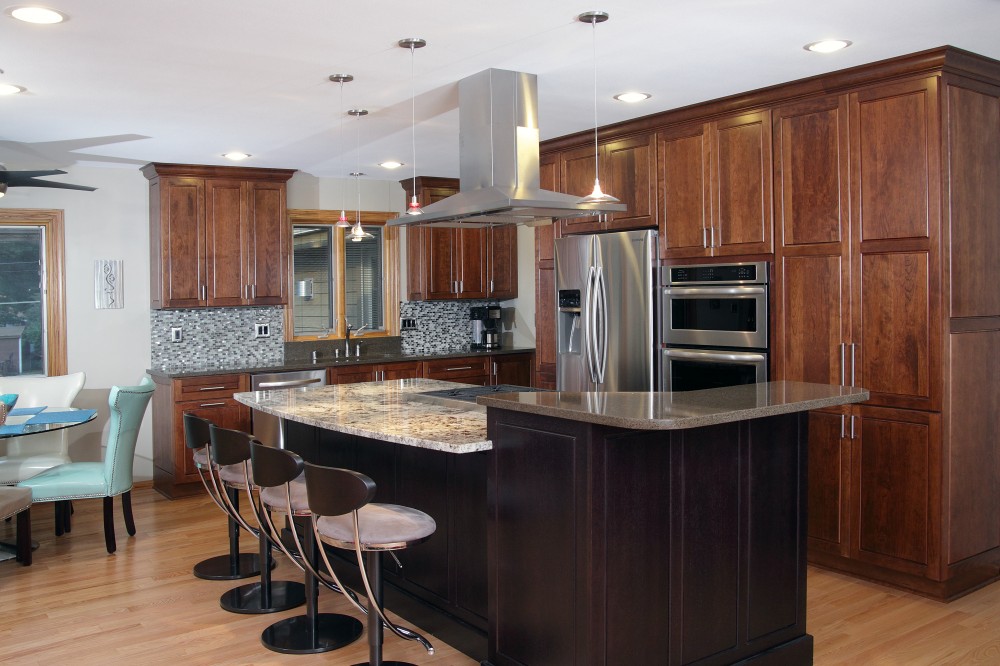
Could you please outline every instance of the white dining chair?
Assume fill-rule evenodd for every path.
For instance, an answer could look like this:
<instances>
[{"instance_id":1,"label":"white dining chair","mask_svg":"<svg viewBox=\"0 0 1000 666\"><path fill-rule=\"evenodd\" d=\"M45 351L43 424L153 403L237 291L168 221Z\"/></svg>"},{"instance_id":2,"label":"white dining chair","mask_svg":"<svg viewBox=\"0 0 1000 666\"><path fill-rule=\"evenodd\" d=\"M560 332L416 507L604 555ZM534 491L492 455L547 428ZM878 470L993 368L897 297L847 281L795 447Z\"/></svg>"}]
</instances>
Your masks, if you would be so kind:
<instances>
[{"instance_id":1,"label":"white dining chair","mask_svg":"<svg viewBox=\"0 0 1000 666\"><path fill-rule=\"evenodd\" d=\"M0 485L14 485L53 467L70 462L69 451L69 442L66 429L52 432L5 438L0 446L6 446L6 455L0 456ZM45 406L51 408L69 408L85 383L86 376L83 371L71 374L43 377L0 377L0 394L7 393L18 394L16 408Z\"/></svg>"}]
</instances>

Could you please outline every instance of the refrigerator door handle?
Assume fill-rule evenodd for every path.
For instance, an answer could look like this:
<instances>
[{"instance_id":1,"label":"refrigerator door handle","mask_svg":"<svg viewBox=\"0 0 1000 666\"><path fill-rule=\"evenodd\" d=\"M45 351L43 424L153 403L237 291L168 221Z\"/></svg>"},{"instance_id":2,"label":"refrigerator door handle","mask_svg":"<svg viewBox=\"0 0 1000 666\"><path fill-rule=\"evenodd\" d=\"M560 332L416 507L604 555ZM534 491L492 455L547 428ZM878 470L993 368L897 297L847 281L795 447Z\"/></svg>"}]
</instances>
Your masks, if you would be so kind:
<instances>
[{"instance_id":1,"label":"refrigerator door handle","mask_svg":"<svg viewBox=\"0 0 1000 666\"><path fill-rule=\"evenodd\" d=\"M597 266L596 281L598 286L597 295L597 299L599 299L599 306L597 309L600 319L600 325L599 352L598 356L599 362L597 374L598 383L603 384L605 380L605 376L608 352L608 318L607 289L603 274L603 267Z\"/></svg>"},{"instance_id":2,"label":"refrigerator door handle","mask_svg":"<svg viewBox=\"0 0 1000 666\"><path fill-rule=\"evenodd\" d=\"M594 349L596 333L594 325L595 319L593 310L594 306L593 300L594 296L594 283L596 275L596 271L593 265L588 267L588 274L586 291L584 303L585 303L584 313L587 318L584 322L584 327L585 343L587 362L587 368L591 383L596 383L597 379L595 370Z\"/></svg>"}]
</instances>

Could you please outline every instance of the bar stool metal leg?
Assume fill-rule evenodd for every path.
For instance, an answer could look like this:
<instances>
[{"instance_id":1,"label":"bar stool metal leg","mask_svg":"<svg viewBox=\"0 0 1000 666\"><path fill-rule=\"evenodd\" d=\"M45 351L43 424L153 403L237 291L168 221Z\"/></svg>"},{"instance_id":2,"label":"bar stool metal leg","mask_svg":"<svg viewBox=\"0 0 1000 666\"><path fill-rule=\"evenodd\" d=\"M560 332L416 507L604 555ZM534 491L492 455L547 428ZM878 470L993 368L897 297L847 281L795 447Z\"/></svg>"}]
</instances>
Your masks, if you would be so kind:
<instances>
[{"instance_id":1,"label":"bar stool metal leg","mask_svg":"<svg viewBox=\"0 0 1000 666\"><path fill-rule=\"evenodd\" d=\"M197 563L194 567L193 572L196 577L207 580L237 580L260 575L260 556L256 553L240 553L239 546L240 527L232 518L228 518L228 527L230 548L228 554L211 557ZM237 490L232 488L227 488L226 492L236 508L239 506L239 494ZM274 567L276 563L272 562L270 566Z\"/></svg>"}]
</instances>

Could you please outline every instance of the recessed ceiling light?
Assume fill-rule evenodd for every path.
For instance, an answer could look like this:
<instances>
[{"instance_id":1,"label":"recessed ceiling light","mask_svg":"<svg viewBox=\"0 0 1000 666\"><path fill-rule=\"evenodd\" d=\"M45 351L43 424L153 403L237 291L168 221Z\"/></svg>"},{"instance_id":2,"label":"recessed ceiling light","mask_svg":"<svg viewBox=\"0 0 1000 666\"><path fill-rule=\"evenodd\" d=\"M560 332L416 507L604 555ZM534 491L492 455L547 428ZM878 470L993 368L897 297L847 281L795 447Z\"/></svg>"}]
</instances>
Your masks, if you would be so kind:
<instances>
[{"instance_id":1,"label":"recessed ceiling light","mask_svg":"<svg viewBox=\"0 0 1000 666\"><path fill-rule=\"evenodd\" d=\"M613 99L628 103L636 103L651 98L651 94L640 92L626 92L615 95Z\"/></svg>"},{"instance_id":2,"label":"recessed ceiling light","mask_svg":"<svg viewBox=\"0 0 1000 666\"><path fill-rule=\"evenodd\" d=\"M230 160L235 161L240 161L251 157L251 155L243 152L237 151L233 151L223 154L222 156Z\"/></svg>"},{"instance_id":3,"label":"recessed ceiling light","mask_svg":"<svg viewBox=\"0 0 1000 666\"><path fill-rule=\"evenodd\" d=\"M25 22L37 24L54 24L63 22L68 18L65 14L49 8L37 6L16 6L8 9L7 13L14 18Z\"/></svg>"},{"instance_id":4,"label":"recessed ceiling light","mask_svg":"<svg viewBox=\"0 0 1000 666\"><path fill-rule=\"evenodd\" d=\"M11 95L20 93L25 91L26 89L20 86L10 84L6 84L0 83L0 95Z\"/></svg>"},{"instance_id":5,"label":"recessed ceiling light","mask_svg":"<svg viewBox=\"0 0 1000 666\"><path fill-rule=\"evenodd\" d=\"M841 50L849 46L853 43L849 40L831 39L827 39L807 44L803 48L806 50L819 53L830 53Z\"/></svg>"},{"instance_id":6,"label":"recessed ceiling light","mask_svg":"<svg viewBox=\"0 0 1000 666\"><path fill-rule=\"evenodd\" d=\"M405 165L402 162L390 160L391 161L387 161L379 163L379 167L380 166L387 169L396 169Z\"/></svg>"}]
</instances>

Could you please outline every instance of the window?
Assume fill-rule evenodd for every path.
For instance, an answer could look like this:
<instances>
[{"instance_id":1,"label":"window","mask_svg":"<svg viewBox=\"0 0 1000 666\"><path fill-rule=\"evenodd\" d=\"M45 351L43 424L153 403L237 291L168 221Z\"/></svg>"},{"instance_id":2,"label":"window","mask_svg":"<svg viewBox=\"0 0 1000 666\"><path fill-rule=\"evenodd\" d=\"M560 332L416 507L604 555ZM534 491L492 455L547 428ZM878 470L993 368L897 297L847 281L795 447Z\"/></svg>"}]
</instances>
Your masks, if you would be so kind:
<instances>
[{"instance_id":1,"label":"window","mask_svg":"<svg viewBox=\"0 0 1000 666\"><path fill-rule=\"evenodd\" d=\"M303 340L345 336L348 323L355 331L364 327L364 335L398 335L398 231L385 226L385 220L394 217L395 213L362 212L362 226L373 238L358 242L347 240L343 228L336 228L337 213L333 211L291 210L289 214L292 232L291 307L286 309L286 339Z\"/></svg>"},{"instance_id":2,"label":"window","mask_svg":"<svg viewBox=\"0 0 1000 666\"><path fill-rule=\"evenodd\" d=\"M61 211L46 210L0 209L0 376L27 375L57 375L66 373L66 357L63 248L63 217Z\"/></svg>"}]
</instances>

